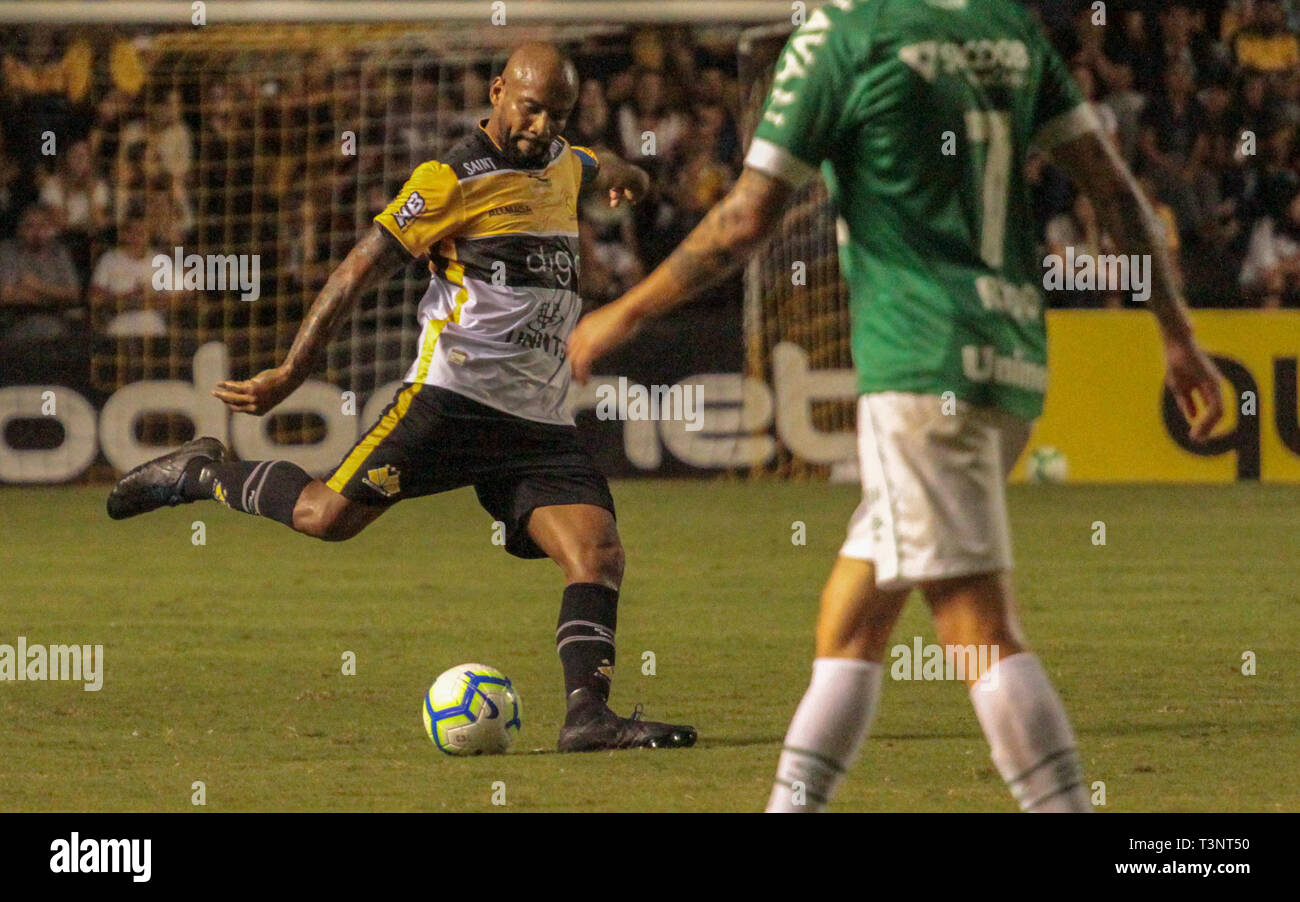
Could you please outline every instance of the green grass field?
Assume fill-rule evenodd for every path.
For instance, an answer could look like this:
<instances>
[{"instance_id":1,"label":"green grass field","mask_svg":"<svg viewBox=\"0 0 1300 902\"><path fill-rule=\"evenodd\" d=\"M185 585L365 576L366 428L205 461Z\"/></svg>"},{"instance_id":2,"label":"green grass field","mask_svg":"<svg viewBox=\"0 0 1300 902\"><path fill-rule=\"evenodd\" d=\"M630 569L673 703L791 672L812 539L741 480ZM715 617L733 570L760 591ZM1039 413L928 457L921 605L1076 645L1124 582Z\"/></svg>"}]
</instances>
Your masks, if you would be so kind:
<instances>
[{"instance_id":1,"label":"green grass field","mask_svg":"<svg viewBox=\"0 0 1300 902\"><path fill-rule=\"evenodd\" d=\"M765 802L783 732L807 682L816 597L858 497L855 486L630 481L613 485L629 560L619 619L614 705L622 714L644 701L647 716L694 723L702 738L694 749L563 755L552 752L564 702L553 638L562 579L552 563L518 561L491 544L491 523L468 490L401 504L355 540L333 545L306 539L272 523L203 503L116 523L103 514L104 487L0 490L0 642L104 644L105 682L98 694L68 682L0 682L0 811L756 811ZM1300 555L1296 554L1297 489L1244 485L1219 487L1016 487L1010 491L1023 622L1074 719L1088 780L1105 782L1107 811L1294 811L1300 809L1300 692L1295 646L1300 630ZM1013 811L960 683L887 681L874 733L832 807L842 811ZM426 686L444 668L475 659L504 669L522 694L524 730L509 756L456 760L440 754L423 733L419 709ZM934 640L922 601L913 598L895 638ZM206 783L207 809L192 806L193 781ZM807 546L790 542L795 520L807 523ZM1105 521L1107 545L1092 545L1092 522ZM206 523L206 546L190 542L195 519ZM1246 650L1257 655L1257 675L1240 672ZM494 782L505 782L506 807L492 805ZM356 654L356 676L341 673L346 651ZM646 651L655 653L656 675L641 673Z\"/></svg>"}]
</instances>

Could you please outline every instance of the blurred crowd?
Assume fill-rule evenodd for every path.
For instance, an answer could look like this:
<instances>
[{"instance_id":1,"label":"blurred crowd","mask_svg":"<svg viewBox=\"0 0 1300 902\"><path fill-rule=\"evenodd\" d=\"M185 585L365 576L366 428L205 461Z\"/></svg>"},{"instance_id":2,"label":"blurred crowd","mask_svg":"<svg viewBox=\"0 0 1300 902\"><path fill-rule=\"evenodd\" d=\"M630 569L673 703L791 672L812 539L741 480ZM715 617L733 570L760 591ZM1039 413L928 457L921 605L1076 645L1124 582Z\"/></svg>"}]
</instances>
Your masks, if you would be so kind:
<instances>
[{"instance_id":1,"label":"blurred crowd","mask_svg":"<svg viewBox=\"0 0 1300 902\"><path fill-rule=\"evenodd\" d=\"M1210 8L1185 2L1103 3L1105 24L1098 26L1094 4L1044 1L1032 4L1103 124L1106 134L1129 164L1159 218L1178 276L1193 306L1271 308L1300 306L1300 147L1300 52L1295 13L1281 0L1239 0ZM1073 190L1062 174L1040 157L1029 162L1040 234L1050 252L1115 252L1087 197ZM1122 306L1121 296L1077 291L1051 300L1060 306Z\"/></svg>"},{"instance_id":2,"label":"blurred crowd","mask_svg":"<svg viewBox=\"0 0 1300 902\"><path fill-rule=\"evenodd\" d=\"M237 68L185 82L152 50L149 32L30 29L0 47L0 351L41 339L57 339L79 331L102 337L161 337L179 315L193 320L205 299L152 289L153 257L181 246L208 253L261 252L264 295L296 291L291 315L298 316L369 218L385 204L415 164L436 154L486 116L491 65L419 63L402 70L323 49L311 65L294 64L274 76ZM1182 2L1111 2L1098 23L1096 4L1079 0L1029 0L1157 213L1187 295L1196 307L1300 307L1300 52L1295 11L1282 0L1236 0L1209 8ZM728 189L740 171L744 139L734 29L723 36L680 28L644 28L617 41L571 47L582 73L581 96L565 135L574 143L612 150L650 170L657 187L642 206L611 209L598 196L583 199L581 242L584 296L593 305L616 297L663 259ZM1028 163L1043 252L1108 252L1113 245L1090 205L1045 158ZM1060 306L1121 306L1123 297L1055 291L1048 302ZM355 155L339 154L339 129L358 121ZM716 302L736 301L739 285L724 290Z\"/></svg>"}]
</instances>

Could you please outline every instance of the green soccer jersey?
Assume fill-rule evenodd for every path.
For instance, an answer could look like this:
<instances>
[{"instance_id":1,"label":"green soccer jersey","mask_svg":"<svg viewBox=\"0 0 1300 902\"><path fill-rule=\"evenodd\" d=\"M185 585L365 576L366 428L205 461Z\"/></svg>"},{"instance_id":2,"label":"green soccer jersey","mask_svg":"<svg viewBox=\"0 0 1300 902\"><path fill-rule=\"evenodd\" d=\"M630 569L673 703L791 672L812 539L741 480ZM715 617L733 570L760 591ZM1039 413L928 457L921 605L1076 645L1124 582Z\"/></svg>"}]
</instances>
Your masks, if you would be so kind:
<instances>
[{"instance_id":1,"label":"green soccer jersey","mask_svg":"<svg viewBox=\"0 0 1300 902\"><path fill-rule=\"evenodd\" d=\"M897 391L954 396L1032 419L1040 414L1046 380L1046 334L1032 205L1022 168L1031 143L1044 149L1097 128L1096 119L1041 30L1013 0L837 0L814 12L789 40L778 61L772 87L745 164L799 186L821 165L838 217L840 267L849 287L853 354L860 392Z\"/></svg>"}]
</instances>

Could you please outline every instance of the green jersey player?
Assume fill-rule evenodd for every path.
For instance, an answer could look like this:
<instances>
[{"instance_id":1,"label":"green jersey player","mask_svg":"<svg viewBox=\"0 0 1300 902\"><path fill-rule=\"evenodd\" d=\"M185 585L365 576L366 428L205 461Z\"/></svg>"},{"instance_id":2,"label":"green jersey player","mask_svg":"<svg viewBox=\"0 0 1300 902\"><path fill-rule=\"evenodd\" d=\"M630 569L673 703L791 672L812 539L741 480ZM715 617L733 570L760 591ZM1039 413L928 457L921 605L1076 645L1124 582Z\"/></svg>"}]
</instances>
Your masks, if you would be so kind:
<instances>
[{"instance_id":1,"label":"green jersey player","mask_svg":"<svg viewBox=\"0 0 1300 902\"><path fill-rule=\"evenodd\" d=\"M1147 255L1154 275L1149 302L1162 335L1168 386L1200 440L1222 416L1217 370L1194 340L1153 215L1062 63L1027 13L1010 0L837 0L816 11L786 43L740 179L666 262L623 297L582 320L568 345L575 378L585 379L593 361L632 334L643 319L666 312L733 273L774 229L792 192L820 168L839 214L840 267L850 289L852 348L859 386L858 426L863 498L822 595L812 679L787 734L768 811L821 811L866 736L877 705L886 643L910 590L922 589L942 645L987 650L963 675L995 763L1024 811L1091 811L1065 709L1018 626L1009 575L1012 564L1003 484L1041 409L1047 368L1041 269L1023 166L1031 144L1050 154L1090 197L1122 252Z\"/></svg>"}]
</instances>

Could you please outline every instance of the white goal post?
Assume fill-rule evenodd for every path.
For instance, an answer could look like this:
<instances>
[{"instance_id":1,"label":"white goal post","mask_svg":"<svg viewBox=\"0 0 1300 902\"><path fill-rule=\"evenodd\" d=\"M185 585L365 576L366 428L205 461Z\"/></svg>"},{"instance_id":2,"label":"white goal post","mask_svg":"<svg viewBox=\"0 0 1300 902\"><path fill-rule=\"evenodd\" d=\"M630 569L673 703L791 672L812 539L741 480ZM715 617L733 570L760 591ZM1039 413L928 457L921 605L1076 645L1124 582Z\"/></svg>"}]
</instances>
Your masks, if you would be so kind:
<instances>
[{"instance_id":1,"label":"white goal post","mask_svg":"<svg viewBox=\"0 0 1300 902\"><path fill-rule=\"evenodd\" d=\"M584 24L726 23L739 25L792 21L797 12L805 14L809 3L786 0L552 0L448 0L430 2L331 0L210 0L202 5L208 24L272 22L288 23L359 22L481 23L489 21L499 8L508 24L542 22ZM1 0L0 24L133 24L178 25L190 23L194 4L186 0L166 0L85 2L81 0Z\"/></svg>"}]
</instances>

